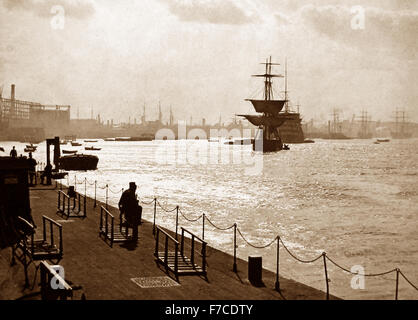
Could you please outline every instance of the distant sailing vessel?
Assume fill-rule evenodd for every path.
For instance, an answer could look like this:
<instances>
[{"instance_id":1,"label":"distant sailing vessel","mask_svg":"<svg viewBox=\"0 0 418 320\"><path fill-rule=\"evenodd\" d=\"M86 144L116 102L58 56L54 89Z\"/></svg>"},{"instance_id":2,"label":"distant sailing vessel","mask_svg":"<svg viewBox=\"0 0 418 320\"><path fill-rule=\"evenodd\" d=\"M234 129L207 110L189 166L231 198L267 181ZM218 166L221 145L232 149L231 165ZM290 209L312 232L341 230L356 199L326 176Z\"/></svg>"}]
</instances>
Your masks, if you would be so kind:
<instances>
[{"instance_id":1,"label":"distant sailing vessel","mask_svg":"<svg viewBox=\"0 0 418 320\"><path fill-rule=\"evenodd\" d=\"M336 108L333 111L332 117L333 115L333 121L328 121L328 134L324 139L338 140L342 140L351 139L342 133L342 125L339 119L339 112Z\"/></svg>"},{"instance_id":2,"label":"distant sailing vessel","mask_svg":"<svg viewBox=\"0 0 418 320\"><path fill-rule=\"evenodd\" d=\"M412 137L412 132L408 132L407 128L409 124L405 121L407 120L406 113L404 110L400 110L396 109L395 114L395 131L391 131L391 134L392 138L397 139L407 139Z\"/></svg>"},{"instance_id":3,"label":"distant sailing vessel","mask_svg":"<svg viewBox=\"0 0 418 320\"><path fill-rule=\"evenodd\" d=\"M361 117L360 131L358 133L358 139L368 139L372 138L372 134L369 129L369 124L370 120L368 116L367 115L367 111L364 111L363 109Z\"/></svg>"},{"instance_id":4,"label":"distant sailing vessel","mask_svg":"<svg viewBox=\"0 0 418 320\"><path fill-rule=\"evenodd\" d=\"M273 96L272 82L272 78L284 76L272 73L272 66L277 64L271 62L271 57L265 61L265 74L253 75L255 77L264 77L264 95L262 100L252 99L245 99L251 102L256 112L261 114L259 115L238 115L246 118L249 122L258 127L257 133L252 143L254 151L271 152L279 151L283 149L283 143L278 128L287 120L287 116L280 116L279 114L282 110L287 100L283 99L275 100Z\"/></svg>"}]
</instances>

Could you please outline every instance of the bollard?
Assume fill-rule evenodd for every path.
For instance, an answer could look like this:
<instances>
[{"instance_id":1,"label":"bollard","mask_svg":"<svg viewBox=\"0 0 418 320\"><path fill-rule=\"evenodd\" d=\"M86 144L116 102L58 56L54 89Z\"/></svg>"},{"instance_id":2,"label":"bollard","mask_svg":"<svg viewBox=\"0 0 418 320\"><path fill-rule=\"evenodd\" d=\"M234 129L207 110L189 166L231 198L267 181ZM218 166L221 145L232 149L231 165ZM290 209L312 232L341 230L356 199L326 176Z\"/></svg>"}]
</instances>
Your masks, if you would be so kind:
<instances>
[{"instance_id":1,"label":"bollard","mask_svg":"<svg viewBox=\"0 0 418 320\"><path fill-rule=\"evenodd\" d=\"M279 271L279 252L280 236L277 236L277 254L276 252L277 257L276 274L275 291L276 290L280 292Z\"/></svg>"},{"instance_id":2,"label":"bollard","mask_svg":"<svg viewBox=\"0 0 418 320\"><path fill-rule=\"evenodd\" d=\"M238 224L234 223L234 255L233 272L235 272L236 274L237 270L236 255L236 247L237 249L236 240L236 235L237 225Z\"/></svg>"},{"instance_id":3,"label":"bollard","mask_svg":"<svg viewBox=\"0 0 418 320\"><path fill-rule=\"evenodd\" d=\"M326 254L324 251L322 255L323 255L324 269L325 273L326 287L326 300L329 300L329 282L327 270L326 259Z\"/></svg>"},{"instance_id":4,"label":"bollard","mask_svg":"<svg viewBox=\"0 0 418 320\"><path fill-rule=\"evenodd\" d=\"M153 235L155 235L156 223L156 210L157 202L157 198L154 198L154 208L153 223Z\"/></svg>"},{"instance_id":5,"label":"bollard","mask_svg":"<svg viewBox=\"0 0 418 320\"><path fill-rule=\"evenodd\" d=\"M97 186L97 182L95 179L94 186L95 184L94 191L94 208L96 208L97 204L96 205L96 200Z\"/></svg>"},{"instance_id":6,"label":"bollard","mask_svg":"<svg viewBox=\"0 0 418 320\"><path fill-rule=\"evenodd\" d=\"M178 224L179 210L179 206L176 206L176 240L178 240Z\"/></svg>"}]
</instances>

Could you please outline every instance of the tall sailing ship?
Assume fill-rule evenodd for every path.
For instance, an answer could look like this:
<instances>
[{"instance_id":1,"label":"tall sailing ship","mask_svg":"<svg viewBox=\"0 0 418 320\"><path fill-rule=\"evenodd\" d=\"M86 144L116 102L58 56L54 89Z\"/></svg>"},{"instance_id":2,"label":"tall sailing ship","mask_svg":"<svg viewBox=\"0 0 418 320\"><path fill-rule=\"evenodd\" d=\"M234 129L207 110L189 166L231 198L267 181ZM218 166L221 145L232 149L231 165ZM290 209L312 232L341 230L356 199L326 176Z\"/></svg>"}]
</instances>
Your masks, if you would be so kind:
<instances>
[{"instance_id":1,"label":"tall sailing ship","mask_svg":"<svg viewBox=\"0 0 418 320\"><path fill-rule=\"evenodd\" d=\"M280 64L272 63L271 57L265 61L265 73L261 74L253 75L253 77L260 77L264 78L264 90L263 99L245 99L251 102L255 110L260 115L238 115L247 119L252 124L258 127L255 137L252 141L253 151L272 152L283 150L283 142L278 129L280 127L284 124L287 119L286 116L281 116L280 114L286 102L286 99L274 99L272 84L272 79L278 77L283 77L282 75L276 74L272 74L272 66Z\"/></svg>"},{"instance_id":2,"label":"tall sailing ship","mask_svg":"<svg viewBox=\"0 0 418 320\"><path fill-rule=\"evenodd\" d=\"M396 109L395 114L395 131L391 131L391 134L392 138L397 139L404 139L411 138L412 136L412 132L408 132L407 127L408 123L406 122L407 118L406 117L406 113L404 110L400 110Z\"/></svg>"},{"instance_id":3,"label":"tall sailing ship","mask_svg":"<svg viewBox=\"0 0 418 320\"><path fill-rule=\"evenodd\" d=\"M367 111L363 110L360 118L360 130L357 137L359 139L368 139L372 138L373 135L372 134L370 131L369 125L370 119L369 119Z\"/></svg>"}]
</instances>

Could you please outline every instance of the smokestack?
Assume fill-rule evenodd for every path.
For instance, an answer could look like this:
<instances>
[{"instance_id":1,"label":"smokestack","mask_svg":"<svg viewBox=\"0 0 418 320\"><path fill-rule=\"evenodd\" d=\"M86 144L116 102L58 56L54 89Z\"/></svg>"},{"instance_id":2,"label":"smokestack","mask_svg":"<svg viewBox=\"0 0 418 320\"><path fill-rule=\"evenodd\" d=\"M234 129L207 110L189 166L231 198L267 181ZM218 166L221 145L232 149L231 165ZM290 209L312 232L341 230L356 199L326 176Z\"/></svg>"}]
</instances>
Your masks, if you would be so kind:
<instances>
[{"instance_id":1,"label":"smokestack","mask_svg":"<svg viewBox=\"0 0 418 320\"><path fill-rule=\"evenodd\" d=\"M14 101L15 99L15 84L12 84L11 87L11 100Z\"/></svg>"}]
</instances>

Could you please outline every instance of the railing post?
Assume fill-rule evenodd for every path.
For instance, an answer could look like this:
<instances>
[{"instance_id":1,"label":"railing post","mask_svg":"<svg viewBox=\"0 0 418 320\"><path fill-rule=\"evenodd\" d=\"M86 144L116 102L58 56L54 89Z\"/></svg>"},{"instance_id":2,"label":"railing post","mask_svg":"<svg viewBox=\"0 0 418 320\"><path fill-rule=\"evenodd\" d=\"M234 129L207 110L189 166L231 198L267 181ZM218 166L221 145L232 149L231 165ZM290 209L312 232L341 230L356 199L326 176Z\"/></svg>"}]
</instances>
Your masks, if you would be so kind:
<instances>
[{"instance_id":1,"label":"railing post","mask_svg":"<svg viewBox=\"0 0 418 320\"><path fill-rule=\"evenodd\" d=\"M83 203L84 217L87 217L87 213L86 210L87 212L86 201L86 196L84 196Z\"/></svg>"},{"instance_id":2,"label":"railing post","mask_svg":"<svg viewBox=\"0 0 418 320\"><path fill-rule=\"evenodd\" d=\"M155 252L154 254L158 260L159 257L158 255L159 243L159 230L157 227L156 234L156 239Z\"/></svg>"},{"instance_id":3,"label":"railing post","mask_svg":"<svg viewBox=\"0 0 418 320\"><path fill-rule=\"evenodd\" d=\"M67 209L66 207L67 211L67 215L69 218L70 214L70 197L67 196Z\"/></svg>"},{"instance_id":4,"label":"railing post","mask_svg":"<svg viewBox=\"0 0 418 320\"><path fill-rule=\"evenodd\" d=\"M57 208L59 212L60 210L61 204L60 197L61 199L60 195L61 197L61 193L62 192L58 191L58 203Z\"/></svg>"},{"instance_id":5,"label":"railing post","mask_svg":"<svg viewBox=\"0 0 418 320\"><path fill-rule=\"evenodd\" d=\"M44 216L42 220L43 224L43 239L45 243L47 239L46 238L46 222Z\"/></svg>"},{"instance_id":6,"label":"railing post","mask_svg":"<svg viewBox=\"0 0 418 320\"><path fill-rule=\"evenodd\" d=\"M192 234L191 243L191 263L193 268L195 268L194 257L194 249L195 243L194 245L195 240L194 242L194 236L195 238L194 234Z\"/></svg>"},{"instance_id":7,"label":"railing post","mask_svg":"<svg viewBox=\"0 0 418 320\"><path fill-rule=\"evenodd\" d=\"M399 280L399 272L400 272L399 268L396 268L396 285L395 300L398 300L398 296Z\"/></svg>"},{"instance_id":8,"label":"railing post","mask_svg":"<svg viewBox=\"0 0 418 320\"><path fill-rule=\"evenodd\" d=\"M96 205L96 200L97 186L97 182L95 179L94 183L95 187L94 185L94 208L96 208L97 204Z\"/></svg>"},{"instance_id":9,"label":"railing post","mask_svg":"<svg viewBox=\"0 0 418 320\"><path fill-rule=\"evenodd\" d=\"M167 271L168 269L168 235L165 235L165 246L164 261L166 268Z\"/></svg>"},{"instance_id":10,"label":"railing post","mask_svg":"<svg viewBox=\"0 0 418 320\"><path fill-rule=\"evenodd\" d=\"M206 239L205 238L205 214L203 214L202 217L202 240Z\"/></svg>"},{"instance_id":11,"label":"railing post","mask_svg":"<svg viewBox=\"0 0 418 320\"><path fill-rule=\"evenodd\" d=\"M184 256L184 230L182 227L182 231L181 244L181 248L180 246L181 250L180 248L181 252L181 255Z\"/></svg>"},{"instance_id":12,"label":"railing post","mask_svg":"<svg viewBox=\"0 0 418 320\"><path fill-rule=\"evenodd\" d=\"M323 252L323 256L324 268L326 284L326 300L329 300L329 282L327 270L326 258L326 254L327 253Z\"/></svg>"},{"instance_id":13,"label":"railing post","mask_svg":"<svg viewBox=\"0 0 418 320\"><path fill-rule=\"evenodd\" d=\"M100 230L99 234L101 234L103 231L103 209L101 206L100 211Z\"/></svg>"},{"instance_id":14,"label":"railing post","mask_svg":"<svg viewBox=\"0 0 418 320\"><path fill-rule=\"evenodd\" d=\"M87 186L87 179L85 176L85 182L84 180L85 186L85 192L84 196L86 196Z\"/></svg>"},{"instance_id":15,"label":"railing post","mask_svg":"<svg viewBox=\"0 0 418 320\"><path fill-rule=\"evenodd\" d=\"M204 273L206 274L206 244L204 241L202 244L202 268Z\"/></svg>"},{"instance_id":16,"label":"railing post","mask_svg":"<svg viewBox=\"0 0 418 320\"><path fill-rule=\"evenodd\" d=\"M277 236L277 254L276 252L277 257L276 274L275 290L280 291L279 273L279 252L280 236Z\"/></svg>"},{"instance_id":17,"label":"railing post","mask_svg":"<svg viewBox=\"0 0 418 320\"><path fill-rule=\"evenodd\" d=\"M74 190L77 191L77 178L75 173L74 177L74 181L75 185Z\"/></svg>"},{"instance_id":18,"label":"railing post","mask_svg":"<svg viewBox=\"0 0 418 320\"><path fill-rule=\"evenodd\" d=\"M112 215L111 220L111 245L113 248L114 234L114 218Z\"/></svg>"},{"instance_id":19,"label":"railing post","mask_svg":"<svg viewBox=\"0 0 418 320\"><path fill-rule=\"evenodd\" d=\"M174 271L177 278L178 275L178 242L176 242L175 245L175 258Z\"/></svg>"},{"instance_id":20,"label":"railing post","mask_svg":"<svg viewBox=\"0 0 418 320\"><path fill-rule=\"evenodd\" d=\"M106 184L106 208L108 211L108 184Z\"/></svg>"},{"instance_id":21,"label":"railing post","mask_svg":"<svg viewBox=\"0 0 418 320\"><path fill-rule=\"evenodd\" d=\"M153 223L153 235L155 235L156 223L156 214L157 198L154 198L154 208Z\"/></svg>"},{"instance_id":22,"label":"railing post","mask_svg":"<svg viewBox=\"0 0 418 320\"><path fill-rule=\"evenodd\" d=\"M236 255L236 247L237 249L236 241L236 237L237 225L238 224L234 223L234 239L233 243L234 247L234 255L233 272L235 272L236 274L237 270Z\"/></svg>"},{"instance_id":23,"label":"railing post","mask_svg":"<svg viewBox=\"0 0 418 320\"><path fill-rule=\"evenodd\" d=\"M175 236L176 240L178 240L178 226L179 210L179 206L176 206L176 238Z\"/></svg>"}]
</instances>

